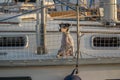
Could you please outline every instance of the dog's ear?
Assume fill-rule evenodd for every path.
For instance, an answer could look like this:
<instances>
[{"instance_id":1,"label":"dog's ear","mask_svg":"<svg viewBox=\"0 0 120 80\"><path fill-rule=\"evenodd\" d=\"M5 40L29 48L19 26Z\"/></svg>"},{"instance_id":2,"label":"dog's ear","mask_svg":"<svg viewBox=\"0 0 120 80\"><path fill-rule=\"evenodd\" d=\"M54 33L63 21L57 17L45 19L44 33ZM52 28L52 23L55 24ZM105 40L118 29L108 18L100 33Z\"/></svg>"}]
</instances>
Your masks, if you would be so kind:
<instances>
[{"instance_id":1,"label":"dog's ear","mask_svg":"<svg viewBox=\"0 0 120 80\"><path fill-rule=\"evenodd\" d=\"M68 23L67 23L60 23L59 26L62 27L68 27L72 25Z\"/></svg>"}]
</instances>

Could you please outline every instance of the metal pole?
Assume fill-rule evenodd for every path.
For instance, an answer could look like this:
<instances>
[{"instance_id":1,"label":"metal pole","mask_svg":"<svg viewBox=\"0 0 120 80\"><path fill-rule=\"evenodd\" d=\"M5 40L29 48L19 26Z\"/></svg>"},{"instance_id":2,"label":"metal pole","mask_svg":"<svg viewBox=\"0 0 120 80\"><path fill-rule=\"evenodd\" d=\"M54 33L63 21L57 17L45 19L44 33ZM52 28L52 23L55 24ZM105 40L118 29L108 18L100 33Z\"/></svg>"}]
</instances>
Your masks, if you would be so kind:
<instances>
[{"instance_id":1,"label":"metal pole","mask_svg":"<svg viewBox=\"0 0 120 80\"><path fill-rule=\"evenodd\" d=\"M44 5L45 5L45 1L43 0L41 2L42 9L41 10L41 19L40 18L40 14L39 16L40 12L38 9L37 14L37 23L36 27L37 35L37 54L43 54L47 53L46 46L46 18L45 20L46 16L45 18L46 14L46 11ZM39 7L40 3L39 5L40 1L38 0L37 1L37 8L39 8ZM40 20L41 20L41 24L40 25Z\"/></svg>"},{"instance_id":2,"label":"metal pole","mask_svg":"<svg viewBox=\"0 0 120 80\"><path fill-rule=\"evenodd\" d=\"M80 17L79 13L80 13L78 0L77 0L76 9L76 15L77 27L77 51L76 55L77 53L76 64L76 74L80 73L79 72L78 68L79 70L78 66L79 68L79 55L82 57L80 53L80 30L79 26L80 22L79 24L80 19L79 15Z\"/></svg>"},{"instance_id":3,"label":"metal pole","mask_svg":"<svg viewBox=\"0 0 120 80\"><path fill-rule=\"evenodd\" d=\"M76 7L77 12L76 10L77 14L76 12L77 25L77 51L78 55L77 53L78 59L80 55L81 59L82 57L80 49L80 40L81 36L80 27L80 12L81 10L80 9L79 2L77 2ZM79 0L77 0L77 1L78 1Z\"/></svg>"},{"instance_id":4,"label":"metal pole","mask_svg":"<svg viewBox=\"0 0 120 80\"><path fill-rule=\"evenodd\" d=\"M76 67L78 70L79 61L78 63L79 60L79 55L80 51L79 47L80 49L79 43L80 45L79 40L80 42L79 35L79 6L77 1L76 7L76 11L77 9L76 14L77 26L77 54L76 52L77 56L76 63ZM79 71L75 72L78 73L78 72Z\"/></svg>"},{"instance_id":5,"label":"metal pole","mask_svg":"<svg viewBox=\"0 0 120 80\"><path fill-rule=\"evenodd\" d=\"M37 20L36 23L36 36L37 48L37 54L40 54L40 18L39 13L40 15L40 10L37 10L36 15ZM40 4L39 0L37 0L36 3L36 8L38 9L39 8L39 4Z\"/></svg>"},{"instance_id":6,"label":"metal pole","mask_svg":"<svg viewBox=\"0 0 120 80\"><path fill-rule=\"evenodd\" d=\"M46 52L47 54L46 41L46 10L44 6L45 6L45 0L42 0L41 3L42 7L41 14L41 38L40 42L41 46L41 52L45 54Z\"/></svg>"}]
</instances>

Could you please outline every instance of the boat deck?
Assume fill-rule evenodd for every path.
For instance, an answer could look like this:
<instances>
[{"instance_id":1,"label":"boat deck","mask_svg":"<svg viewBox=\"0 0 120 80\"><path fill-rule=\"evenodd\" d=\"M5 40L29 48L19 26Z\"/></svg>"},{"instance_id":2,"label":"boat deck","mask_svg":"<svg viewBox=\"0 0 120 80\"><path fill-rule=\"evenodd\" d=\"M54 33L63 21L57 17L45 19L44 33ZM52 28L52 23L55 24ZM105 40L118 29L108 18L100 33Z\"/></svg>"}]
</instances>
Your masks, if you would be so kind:
<instances>
[{"instance_id":1,"label":"boat deck","mask_svg":"<svg viewBox=\"0 0 120 80\"><path fill-rule=\"evenodd\" d=\"M0 60L0 67L11 67L24 66L22 67L27 66L66 66L71 65L71 66L76 64L76 59L74 58L75 59L68 58L70 59L59 59L55 58L53 59L36 59L22 60ZM119 57L117 58L92 58L82 59L84 58L79 59L79 65L100 65L105 64L103 65L114 64L120 64L120 58Z\"/></svg>"}]
</instances>

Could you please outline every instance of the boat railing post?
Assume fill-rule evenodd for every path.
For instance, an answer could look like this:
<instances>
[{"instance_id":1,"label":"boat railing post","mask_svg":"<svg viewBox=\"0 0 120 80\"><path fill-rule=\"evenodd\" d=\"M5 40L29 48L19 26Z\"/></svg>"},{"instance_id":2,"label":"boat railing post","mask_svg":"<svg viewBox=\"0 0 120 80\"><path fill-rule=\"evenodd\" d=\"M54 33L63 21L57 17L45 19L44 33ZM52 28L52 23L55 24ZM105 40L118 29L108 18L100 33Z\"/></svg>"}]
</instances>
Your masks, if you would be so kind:
<instances>
[{"instance_id":1,"label":"boat railing post","mask_svg":"<svg viewBox=\"0 0 120 80\"><path fill-rule=\"evenodd\" d=\"M37 54L41 53L40 52L40 14L39 16L40 10L37 10L36 13L36 20L37 18L36 25L36 38L37 50ZM40 4L39 0L37 0L36 3L36 8L38 9L39 8L39 4Z\"/></svg>"},{"instance_id":2,"label":"boat railing post","mask_svg":"<svg viewBox=\"0 0 120 80\"><path fill-rule=\"evenodd\" d=\"M41 38L40 42L41 46L41 51L43 54L47 53L46 42L46 15L47 17L46 13L45 2L45 0L42 0L41 3L42 7L41 12L41 24L40 31L41 33L40 40Z\"/></svg>"},{"instance_id":3,"label":"boat railing post","mask_svg":"<svg viewBox=\"0 0 120 80\"><path fill-rule=\"evenodd\" d=\"M37 19L42 21L38 21L39 26L38 26L37 30L38 28L37 33L38 31L37 35L38 39L37 40L37 53L39 54L43 54L47 53L46 42L46 16L45 18L46 14L46 10L44 6L45 6L45 0L42 0L41 3L41 19ZM40 14L38 11L37 17L39 17L39 13ZM38 1L39 3L39 0ZM37 4L38 4L38 3L37 2Z\"/></svg>"},{"instance_id":4,"label":"boat railing post","mask_svg":"<svg viewBox=\"0 0 120 80\"><path fill-rule=\"evenodd\" d=\"M79 5L77 1L76 8L76 14L77 26L77 54L76 52L77 56L77 62L80 55L80 31L79 24L80 26L79 20L80 22L79 12L80 14Z\"/></svg>"}]
</instances>

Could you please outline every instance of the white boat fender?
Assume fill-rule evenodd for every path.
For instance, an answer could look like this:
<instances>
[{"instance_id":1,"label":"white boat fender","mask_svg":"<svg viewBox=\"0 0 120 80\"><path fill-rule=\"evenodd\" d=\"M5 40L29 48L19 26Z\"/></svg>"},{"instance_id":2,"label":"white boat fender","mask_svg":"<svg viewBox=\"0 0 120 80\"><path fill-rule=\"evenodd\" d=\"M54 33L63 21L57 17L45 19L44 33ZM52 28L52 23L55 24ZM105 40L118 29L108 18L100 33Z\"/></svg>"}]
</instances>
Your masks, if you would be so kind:
<instances>
[{"instance_id":1,"label":"white boat fender","mask_svg":"<svg viewBox=\"0 0 120 80\"><path fill-rule=\"evenodd\" d=\"M68 74L64 79L65 80L81 80L81 78L77 75L76 74L78 73L78 69L76 67L69 76Z\"/></svg>"}]
</instances>

